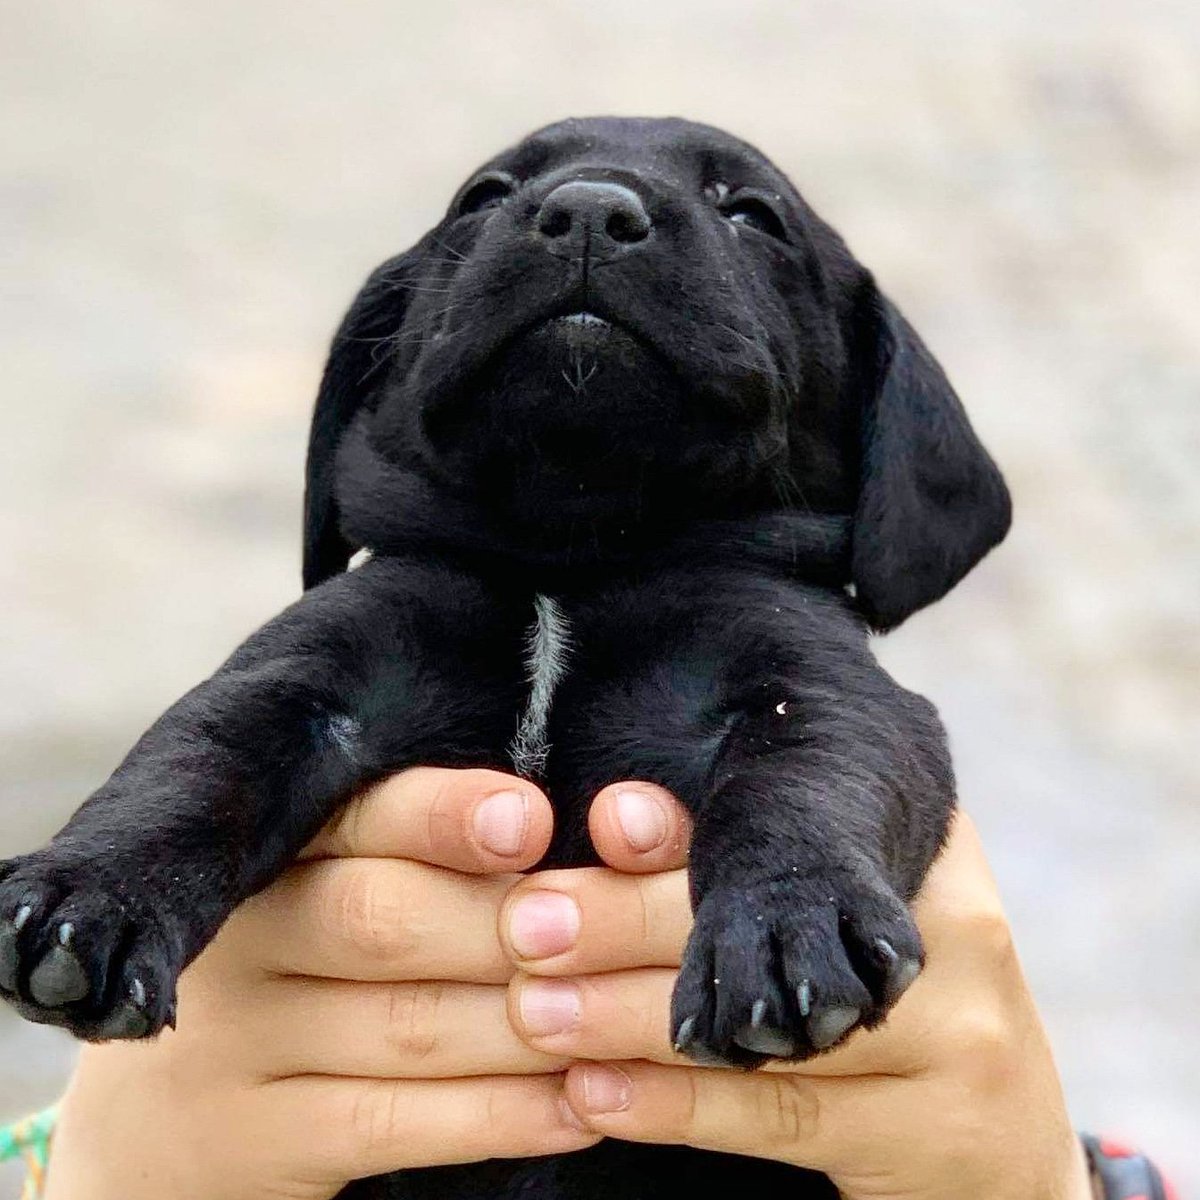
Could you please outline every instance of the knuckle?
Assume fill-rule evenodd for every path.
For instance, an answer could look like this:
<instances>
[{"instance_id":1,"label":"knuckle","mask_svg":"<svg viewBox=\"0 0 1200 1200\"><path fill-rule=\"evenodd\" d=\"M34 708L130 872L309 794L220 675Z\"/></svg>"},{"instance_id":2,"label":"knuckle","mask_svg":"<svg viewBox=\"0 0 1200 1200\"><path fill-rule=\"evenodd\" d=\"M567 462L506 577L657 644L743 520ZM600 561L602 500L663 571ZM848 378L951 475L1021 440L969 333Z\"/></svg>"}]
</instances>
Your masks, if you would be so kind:
<instances>
[{"instance_id":1,"label":"knuckle","mask_svg":"<svg viewBox=\"0 0 1200 1200\"><path fill-rule=\"evenodd\" d=\"M373 962L391 962L403 955L406 943L402 907L375 870L366 864L343 871L330 903L328 918L334 934L346 943L356 954Z\"/></svg>"},{"instance_id":2,"label":"knuckle","mask_svg":"<svg viewBox=\"0 0 1200 1200\"><path fill-rule=\"evenodd\" d=\"M1015 1063L1014 1039L1011 1024L998 1005L976 1004L960 1014L956 1021L951 1046L954 1061L972 1088L987 1091L1007 1087L1011 1081Z\"/></svg>"},{"instance_id":3,"label":"knuckle","mask_svg":"<svg viewBox=\"0 0 1200 1200\"><path fill-rule=\"evenodd\" d=\"M497 1088L488 1088L486 1094L484 1102L483 1125L484 1130L493 1137L497 1136L505 1127L507 1110L500 1102L500 1094Z\"/></svg>"},{"instance_id":4,"label":"knuckle","mask_svg":"<svg viewBox=\"0 0 1200 1200\"><path fill-rule=\"evenodd\" d=\"M765 1136L772 1144L789 1148L812 1139L816 1131L819 1114L819 1102L817 1092L811 1083L799 1076L780 1073L761 1076L764 1086L756 1091L758 1102L755 1117Z\"/></svg>"},{"instance_id":5,"label":"knuckle","mask_svg":"<svg viewBox=\"0 0 1200 1200\"><path fill-rule=\"evenodd\" d=\"M1015 948L1011 927L1003 911L999 906L981 905L960 916L962 933L990 964L1005 968L1015 961Z\"/></svg>"},{"instance_id":6,"label":"knuckle","mask_svg":"<svg viewBox=\"0 0 1200 1200\"><path fill-rule=\"evenodd\" d=\"M652 920L651 905L647 895L647 890L640 879L634 879L634 891L636 899L636 944L641 948L641 959L645 959L654 944L654 925Z\"/></svg>"},{"instance_id":7,"label":"knuckle","mask_svg":"<svg viewBox=\"0 0 1200 1200\"><path fill-rule=\"evenodd\" d=\"M672 1128L668 1133L669 1140L684 1143L691 1141L697 1128L698 1115L701 1109L701 1104L699 1072L694 1070L686 1070L684 1074L686 1085L683 1091L681 1104Z\"/></svg>"},{"instance_id":8,"label":"knuckle","mask_svg":"<svg viewBox=\"0 0 1200 1200\"><path fill-rule=\"evenodd\" d=\"M353 1144L358 1154L369 1160L376 1160L411 1134L406 1090L402 1081L389 1081L364 1089L355 1089L350 1100L348 1123Z\"/></svg>"},{"instance_id":9,"label":"knuckle","mask_svg":"<svg viewBox=\"0 0 1200 1200\"><path fill-rule=\"evenodd\" d=\"M436 981L392 985L387 992L385 1043L400 1057L415 1064L422 1064L436 1052L440 1044L437 1021L444 994L444 986Z\"/></svg>"}]
</instances>

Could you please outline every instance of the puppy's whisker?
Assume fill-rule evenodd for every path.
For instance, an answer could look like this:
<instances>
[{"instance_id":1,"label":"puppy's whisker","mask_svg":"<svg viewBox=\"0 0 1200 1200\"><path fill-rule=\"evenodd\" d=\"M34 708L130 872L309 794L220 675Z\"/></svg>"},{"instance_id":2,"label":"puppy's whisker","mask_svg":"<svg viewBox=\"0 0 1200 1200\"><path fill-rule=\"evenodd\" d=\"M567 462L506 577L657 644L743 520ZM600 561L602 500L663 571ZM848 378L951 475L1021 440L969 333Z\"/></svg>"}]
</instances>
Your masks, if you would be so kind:
<instances>
[{"instance_id":1,"label":"puppy's whisker","mask_svg":"<svg viewBox=\"0 0 1200 1200\"><path fill-rule=\"evenodd\" d=\"M433 238L433 244L444 250L454 259L461 262L468 261L468 256L457 250L440 239Z\"/></svg>"},{"instance_id":2,"label":"puppy's whisker","mask_svg":"<svg viewBox=\"0 0 1200 1200\"><path fill-rule=\"evenodd\" d=\"M392 343L396 341L398 334L391 334L378 337L370 337L348 336L341 339L341 341L358 344L369 344Z\"/></svg>"},{"instance_id":3,"label":"puppy's whisker","mask_svg":"<svg viewBox=\"0 0 1200 1200\"><path fill-rule=\"evenodd\" d=\"M450 294L454 290L453 286L448 286L442 287L431 285L417 284L398 283L391 285L395 290L417 293Z\"/></svg>"},{"instance_id":4,"label":"puppy's whisker","mask_svg":"<svg viewBox=\"0 0 1200 1200\"><path fill-rule=\"evenodd\" d=\"M598 369L598 364L594 363L584 372L582 356L574 355L572 359L570 373L566 368L562 369L561 374L568 386L576 397L583 395L586 390L586 386L596 373Z\"/></svg>"},{"instance_id":5,"label":"puppy's whisker","mask_svg":"<svg viewBox=\"0 0 1200 1200\"><path fill-rule=\"evenodd\" d=\"M733 326L721 321L715 321L715 326L731 334L746 347L755 352L756 356L760 351L760 345L755 339Z\"/></svg>"}]
</instances>

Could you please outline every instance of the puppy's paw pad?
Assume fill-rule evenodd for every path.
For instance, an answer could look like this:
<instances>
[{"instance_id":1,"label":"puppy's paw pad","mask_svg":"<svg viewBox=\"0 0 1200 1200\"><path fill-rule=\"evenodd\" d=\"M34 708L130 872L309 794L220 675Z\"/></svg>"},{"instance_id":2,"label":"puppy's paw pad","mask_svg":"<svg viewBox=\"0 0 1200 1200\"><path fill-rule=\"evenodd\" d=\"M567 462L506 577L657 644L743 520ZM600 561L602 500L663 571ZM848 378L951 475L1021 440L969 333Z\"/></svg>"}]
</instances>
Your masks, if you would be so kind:
<instances>
[{"instance_id":1,"label":"puppy's paw pad","mask_svg":"<svg viewBox=\"0 0 1200 1200\"><path fill-rule=\"evenodd\" d=\"M807 1029L809 1039L814 1049L823 1050L832 1046L853 1028L859 1021L862 1015L862 1010L855 1006L836 1005L826 1008L819 1009L808 1018Z\"/></svg>"},{"instance_id":2,"label":"puppy's paw pad","mask_svg":"<svg viewBox=\"0 0 1200 1200\"><path fill-rule=\"evenodd\" d=\"M731 1065L726 1059L708 1049L705 1043L698 1038L697 1019L694 1014L684 1018L679 1024L674 1034L673 1043L676 1051L687 1054L697 1065L723 1067Z\"/></svg>"},{"instance_id":3,"label":"puppy's paw pad","mask_svg":"<svg viewBox=\"0 0 1200 1200\"><path fill-rule=\"evenodd\" d=\"M73 949L74 927L71 922L62 922L57 931L57 943L50 948L31 972L28 984L29 996L38 1004L47 1008L55 1008L85 999L91 989L87 973Z\"/></svg>"},{"instance_id":4,"label":"puppy's paw pad","mask_svg":"<svg viewBox=\"0 0 1200 1200\"><path fill-rule=\"evenodd\" d=\"M786 1018L776 1015L768 1019L768 1001L763 997L753 1002L750 1022L736 1030L733 1040L744 1049L767 1058L792 1058L798 1049L796 1038L785 1026Z\"/></svg>"},{"instance_id":5,"label":"puppy's paw pad","mask_svg":"<svg viewBox=\"0 0 1200 1200\"><path fill-rule=\"evenodd\" d=\"M85 866L59 864L47 853L9 863L0 878L0 992L24 1016L36 1022L61 1026L88 1041L149 1036L173 1020L175 980L182 965L169 948L178 943L163 936L157 918L134 910L127 896L121 896Z\"/></svg>"}]
</instances>

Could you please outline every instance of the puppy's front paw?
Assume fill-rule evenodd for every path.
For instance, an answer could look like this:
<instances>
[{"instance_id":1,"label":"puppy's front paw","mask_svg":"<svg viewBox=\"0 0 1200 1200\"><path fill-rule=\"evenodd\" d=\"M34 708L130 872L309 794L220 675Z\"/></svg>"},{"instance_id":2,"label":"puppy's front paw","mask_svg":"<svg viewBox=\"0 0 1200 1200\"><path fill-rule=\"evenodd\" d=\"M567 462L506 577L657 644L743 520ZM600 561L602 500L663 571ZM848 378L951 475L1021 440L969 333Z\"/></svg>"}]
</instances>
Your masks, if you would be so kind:
<instances>
[{"instance_id":1,"label":"puppy's front paw","mask_svg":"<svg viewBox=\"0 0 1200 1200\"><path fill-rule=\"evenodd\" d=\"M93 862L59 862L52 850L0 864L0 994L29 1020L61 1026L87 1041L147 1037L174 1021L176 980L182 965L178 939L169 937L145 905L136 904L122 881L105 878L102 867Z\"/></svg>"},{"instance_id":2,"label":"puppy's front paw","mask_svg":"<svg viewBox=\"0 0 1200 1200\"><path fill-rule=\"evenodd\" d=\"M917 975L923 958L920 937L903 903L880 879L867 886L844 879L789 876L713 891L700 903L672 1001L672 1034L676 1048L703 1064L754 1067L772 1058L802 1059L832 1047L856 1027L877 1024Z\"/></svg>"}]
</instances>

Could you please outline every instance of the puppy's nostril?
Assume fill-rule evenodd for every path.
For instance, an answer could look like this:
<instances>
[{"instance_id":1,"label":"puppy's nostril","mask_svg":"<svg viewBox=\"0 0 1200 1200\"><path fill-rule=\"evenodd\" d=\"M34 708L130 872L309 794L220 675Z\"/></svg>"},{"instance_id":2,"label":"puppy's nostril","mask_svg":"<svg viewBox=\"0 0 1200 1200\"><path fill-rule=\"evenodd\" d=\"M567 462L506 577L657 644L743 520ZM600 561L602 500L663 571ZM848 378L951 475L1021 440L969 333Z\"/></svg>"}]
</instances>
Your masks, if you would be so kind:
<instances>
[{"instance_id":1,"label":"puppy's nostril","mask_svg":"<svg viewBox=\"0 0 1200 1200\"><path fill-rule=\"evenodd\" d=\"M610 214L605 225L606 232L614 241L630 243L642 240L648 235L650 226L649 219L643 208L635 209L620 209Z\"/></svg>"},{"instance_id":2,"label":"puppy's nostril","mask_svg":"<svg viewBox=\"0 0 1200 1200\"><path fill-rule=\"evenodd\" d=\"M566 235L571 231L572 221L570 213L560 208L548 212L543 210L539 223L539 228L543 235L552 238L558 238Z\"/></svg>"}]
</instances>

